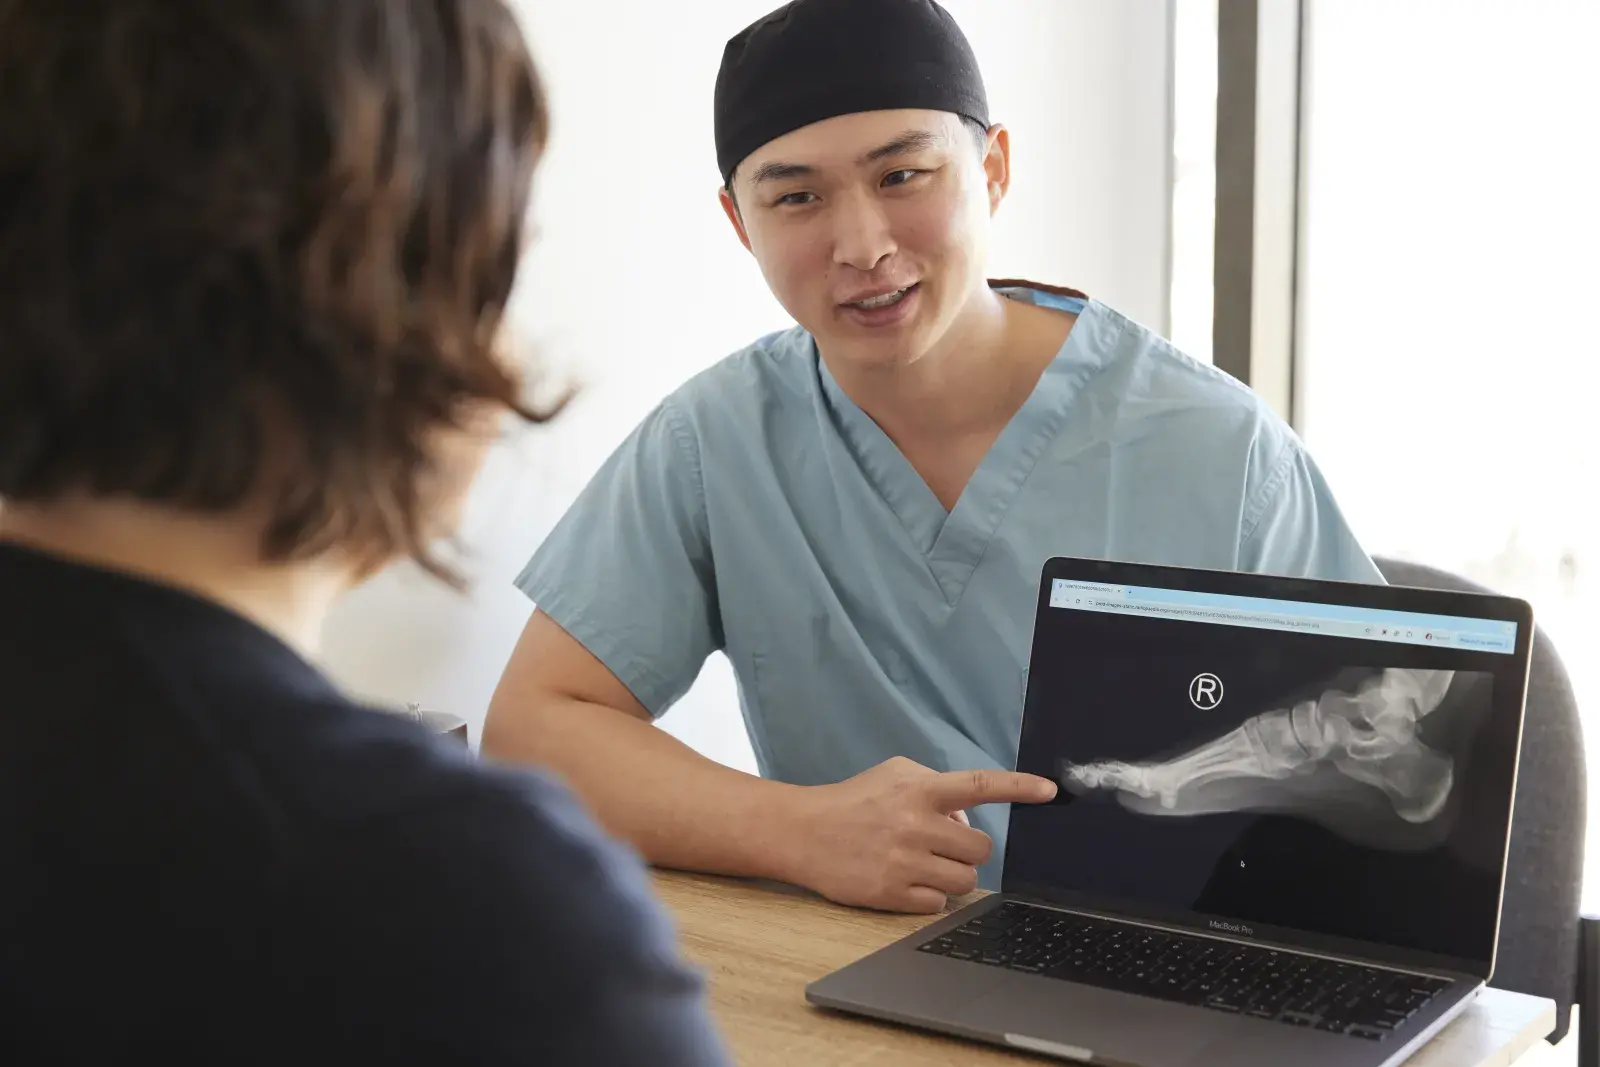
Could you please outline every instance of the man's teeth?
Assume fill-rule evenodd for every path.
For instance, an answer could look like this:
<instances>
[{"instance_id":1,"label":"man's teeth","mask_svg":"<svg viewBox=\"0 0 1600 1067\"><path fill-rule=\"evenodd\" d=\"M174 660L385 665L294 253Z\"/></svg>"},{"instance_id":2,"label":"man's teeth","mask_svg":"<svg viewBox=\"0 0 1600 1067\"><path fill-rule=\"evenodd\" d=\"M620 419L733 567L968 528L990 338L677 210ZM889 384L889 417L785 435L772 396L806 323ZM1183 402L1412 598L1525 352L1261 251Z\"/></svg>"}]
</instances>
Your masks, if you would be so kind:
<instances>
[{"instance_id":1,"label":"man's teeth","mask_svg":"<svg viewBox=\"0 0 1600 1067\"><path fill-rule=\"evenodd\" d=\"M909 292L910 286L881 296L856 302L852 305L864 309L877 309L889 306L899 302Z\"/></svg>"}]
</instances>

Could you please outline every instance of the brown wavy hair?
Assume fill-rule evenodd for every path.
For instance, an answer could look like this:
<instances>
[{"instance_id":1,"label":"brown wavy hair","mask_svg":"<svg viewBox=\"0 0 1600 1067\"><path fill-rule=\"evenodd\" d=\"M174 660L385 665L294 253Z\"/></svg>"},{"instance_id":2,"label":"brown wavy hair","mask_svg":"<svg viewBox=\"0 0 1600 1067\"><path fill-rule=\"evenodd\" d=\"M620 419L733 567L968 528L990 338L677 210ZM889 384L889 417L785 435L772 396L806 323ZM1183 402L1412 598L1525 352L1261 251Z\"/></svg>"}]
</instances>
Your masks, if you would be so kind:
<instances>
[{"instance_id":1,"label":"brown wavy hair","mask_svg":"<svg viewBox=\"0 0 1600 1067\"><path fill-rule=\"evenodd\" d=\"M437 441L496 407L537 423L554 413L524 403L522 379L494 347L520 255L532 176L548 132L545 94L514 17L500 0L0 0L0 500L43 503L74 493L137 499L205 513L228 512L255 498L269 502L261 555L270 562L306 558L340 546L374 562L407 554L440 579L457 580L429 551Z\"/></svg>"}]
</instances>

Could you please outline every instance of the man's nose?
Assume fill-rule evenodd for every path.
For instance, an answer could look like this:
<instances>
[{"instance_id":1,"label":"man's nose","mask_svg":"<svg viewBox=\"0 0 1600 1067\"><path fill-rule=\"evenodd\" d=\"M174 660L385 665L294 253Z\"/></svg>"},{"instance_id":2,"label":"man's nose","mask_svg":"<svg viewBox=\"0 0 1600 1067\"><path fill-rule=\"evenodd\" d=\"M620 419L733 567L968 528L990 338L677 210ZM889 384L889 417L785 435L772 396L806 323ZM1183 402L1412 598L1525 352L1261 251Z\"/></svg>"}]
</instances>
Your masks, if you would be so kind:
<instances>
[{"instance_id":1,"label":"man's nose","mask_svg":"<svg viewBox=\"0 0 1600 1067\"><path fill-rule=\"evenodd\" d=\"M836 200L834 214L834 262L865 272L871 271L897 250L887 214L878 199L870 194L858 193Z\"/></svg>"}]
</instances>

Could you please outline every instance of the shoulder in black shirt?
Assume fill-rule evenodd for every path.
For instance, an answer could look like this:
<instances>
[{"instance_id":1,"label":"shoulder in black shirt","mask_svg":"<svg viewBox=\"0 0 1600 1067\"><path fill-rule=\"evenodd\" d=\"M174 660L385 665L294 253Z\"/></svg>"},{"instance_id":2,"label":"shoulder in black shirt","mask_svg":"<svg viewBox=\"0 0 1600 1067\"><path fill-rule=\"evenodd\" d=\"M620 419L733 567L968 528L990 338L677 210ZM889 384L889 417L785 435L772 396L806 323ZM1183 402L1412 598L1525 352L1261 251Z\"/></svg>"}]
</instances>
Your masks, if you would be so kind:
<instances>
[{"instance_id":1,"label":"shoulder in black shirt","mask_svg":"<svg viewBox=\"0 0 1600 1067\"><path fill-rule=\"evenodd\" d=\"M170 588L0 545L0 952L0 1063L116 1063L419 1062L461 1064L723 1064L726 1055L706 1013L700 976L683 965L637 856L607 839L566 790L537 774L493 768L402 717L353 705L290 648L227 609Z\"/></svg>"}]
</instances>

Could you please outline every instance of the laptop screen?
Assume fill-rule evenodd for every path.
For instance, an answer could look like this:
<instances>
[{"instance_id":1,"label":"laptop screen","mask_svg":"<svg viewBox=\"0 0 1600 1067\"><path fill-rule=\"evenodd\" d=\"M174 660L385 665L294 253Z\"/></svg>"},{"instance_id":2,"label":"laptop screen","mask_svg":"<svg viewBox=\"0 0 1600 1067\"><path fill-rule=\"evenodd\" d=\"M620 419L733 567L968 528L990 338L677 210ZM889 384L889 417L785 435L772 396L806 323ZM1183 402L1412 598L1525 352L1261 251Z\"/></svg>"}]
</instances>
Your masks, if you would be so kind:
<instances>
[{"instance_id":1,"label":"laptop screen","mask_svg":"<svg viewBox=\"0 0 1600 1067\"><path fill-rule=\"evenodd\" d=\"M1047 573L1036 625L1018 767L1059 783L1054 804L1012 808L1005 867L1005 889L1246 936L1273 936L1310 944L1355 941L1487 965L1494 948L1526 677L1527 623L1515 620L1519 601L1278 579L1088 564L1092 579ZM1478 608L1478 615L1435 609Z\"/></svg>"}]
</instances>

